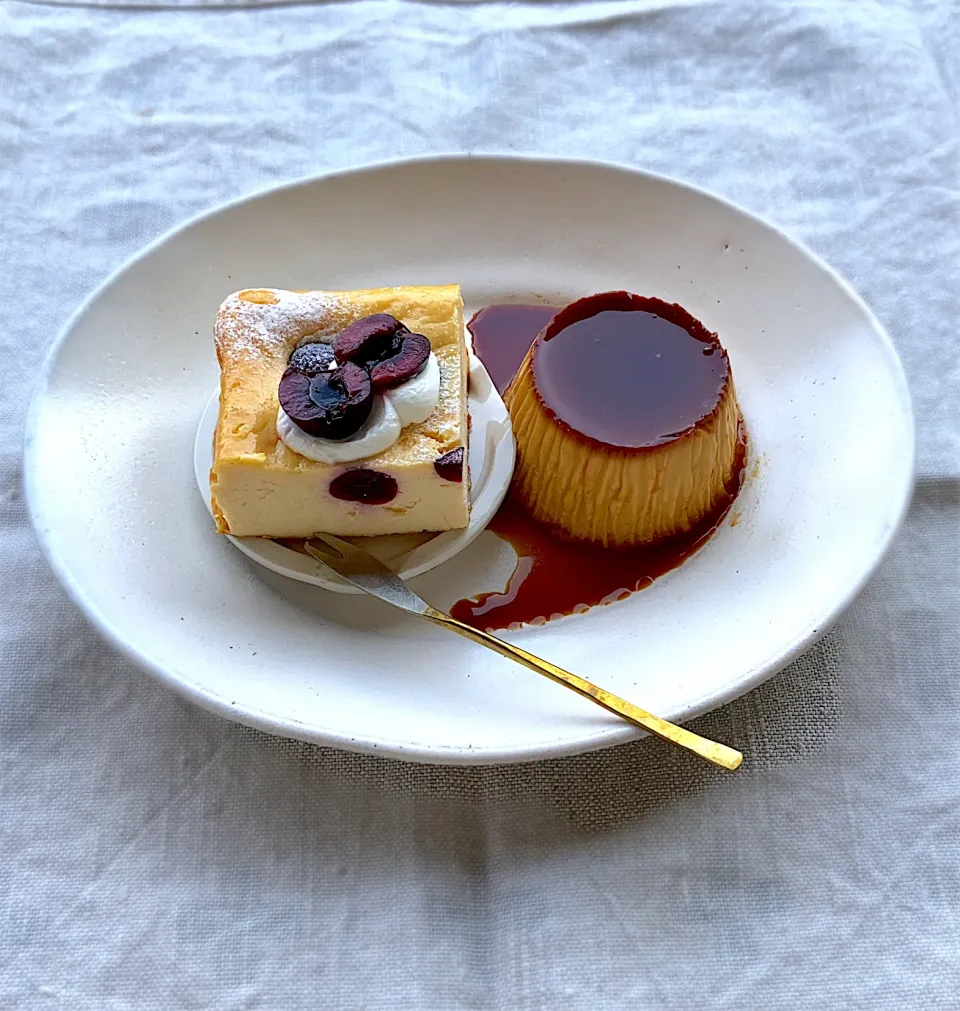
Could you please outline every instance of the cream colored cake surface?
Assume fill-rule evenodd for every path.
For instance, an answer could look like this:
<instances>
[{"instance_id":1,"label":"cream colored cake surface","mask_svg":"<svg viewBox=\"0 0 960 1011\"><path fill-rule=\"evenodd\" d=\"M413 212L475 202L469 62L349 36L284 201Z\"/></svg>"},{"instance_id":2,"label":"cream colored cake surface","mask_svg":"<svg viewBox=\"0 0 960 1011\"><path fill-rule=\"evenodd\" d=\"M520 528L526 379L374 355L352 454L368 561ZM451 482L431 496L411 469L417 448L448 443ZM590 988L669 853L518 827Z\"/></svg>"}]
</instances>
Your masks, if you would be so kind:
<instances>
[{"instance_id":1,"label":"cream colored cake surface","mask_svg":"<svg viewBox=\"0 0 960 1011\"><path fill-rule=\"evenodd\" d=\"M340 535L369 536L462 528L469 522L469 481L465 467L463 482L444 480L433 466L441 456L459 447L468 448L467 364L462 301L459 285L425 287L400 287L350 291L289 291L277 289L249 289L231 294L220 307L215 324L215 344L221 368L220 410L214 441L214 461L210 476L212 501L218 532L240 536L305 537L320 531ZM382 453L347 464L328 465L307 459L286 447L277 436L278 386L293 349L309 341L333 342L337 334L355 319L386 312L429 339L441 371L440 398L427 421L405 427L398 441ZM355 468L389 474L398 484L396 497L382 505L334 499L328 490L333 479Z\"/></svg>"}]
</instances>

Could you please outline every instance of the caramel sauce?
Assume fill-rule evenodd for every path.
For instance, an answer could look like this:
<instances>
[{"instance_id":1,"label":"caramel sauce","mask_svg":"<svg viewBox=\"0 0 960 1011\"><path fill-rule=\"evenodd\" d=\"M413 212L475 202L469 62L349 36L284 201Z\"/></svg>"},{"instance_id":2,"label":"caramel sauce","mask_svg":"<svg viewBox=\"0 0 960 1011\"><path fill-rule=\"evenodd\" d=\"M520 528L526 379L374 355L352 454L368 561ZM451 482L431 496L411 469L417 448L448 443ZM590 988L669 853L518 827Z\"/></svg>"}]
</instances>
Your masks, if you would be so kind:
<instances>
[{"instance_id":1,"label":"caramel sauce","mask_svg":"<svg viewBox=\"0 0 960 1011\"><path fill-rule=\"evenodd\" d=\"M740 489L745 459L745 441L741 437L740 452L726 500L694 530L655 545L624 549L607 549L593 544L562 539L556 532L532 519L520 504L510 495L487 528L512 545L519 559L505 589L458 601L449 612L459 620L482 629L501 629L539 623L550 618L582 612L593 606L611 603L645 587L692 555L716 530ZM504 392L536 336L560 311L555 307L539 305L493 305L478 312L468 323L476 351L500 392ZM712 395L707 382L696 388L694 397L681 396L687 415L665 405L654 428L668 427L689 417L713 396L712 408L729 372L725 354L715 354L723 368L702 370L715 377ZM652 319L623 323L642 338L643 353L656 354L662 328ZM695 331L686 335L699 343L683 350L703 355L717 340L701 327L705 340ZM683 321L666 319L659 305L655 314L649 306L629 314L655 315L659 322L686 328ZM557 374L571 372L574 355L564 362ZM584 335L591 344L596 335L587 329L577 336L576 344ZM620 397L621 411L630 412L629 397ZM635 427L630 446L640 441ZM571 424L571 412L565 408L565 422ZM648 426L642 429L644 440L652 429ZM700 415L682 427L696 423ZM681 380L673 381L675 391ZM678 361L671 357L672 369Z\"/></svg>"},{"instance_id":2,"label":"caramel sauce","mask_svg":"<svg viewBox=\"0 0 960 1011\"><path fill-rule=\"evenodd\" d=\"M611 292L577 301L560 312L547 325L532 354L535 384L544 405L554 416L576 432L605 445L636 451L671 441L714 412L729 381L729 363L717 337L679 306L623 292Z\"/></svg>"},{"instance_id":3,"label":"caramel sauce","mask_svg":"<svg viewBox=\"0 0 960 1011\"><path fill-rule=\"evenodd\" d=\"M502 395L513 378L535 337L559 310L556 306L519 304L497 304L482 309L466 324L473 337L474 350L483 363L498 392Z\"/></svg>"}]
</instances>

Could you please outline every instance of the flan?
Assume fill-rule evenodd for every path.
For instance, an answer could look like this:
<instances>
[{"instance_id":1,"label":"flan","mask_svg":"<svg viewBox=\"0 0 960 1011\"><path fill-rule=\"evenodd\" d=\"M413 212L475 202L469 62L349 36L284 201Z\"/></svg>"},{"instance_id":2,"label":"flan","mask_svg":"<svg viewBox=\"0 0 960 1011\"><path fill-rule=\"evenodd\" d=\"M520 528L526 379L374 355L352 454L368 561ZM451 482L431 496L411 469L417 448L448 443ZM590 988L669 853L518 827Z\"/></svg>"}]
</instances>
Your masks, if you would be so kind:
<instances>
[{"instance_id":1,"label":"flan","mask_svg":"<svg viewBox=\"0 0 960 1011\"><path fill-rule=\"evenodd\" d=\"M693 529L725 502L736 489L743 452L740 415L729 359L717 336L678 305L617 290L582 299L559 311L537 336L505 394L518 448L513 492L533 518L555 529L561 537L613 547L653 544Z\"/></svg>"},{"instance_id":2,"label":"flan","mask_svg":"<svg viewBox=\"0 0 960 1011\"><path fill-rule=\"evenodd\" d=\"M370 536L465 528L469 521L467 378L468 358L459 285L333 291L243 290L230 295L219 308L213 332L221 370L219 411L210 481L212 505L218 532L238 536L306 538L320 531L345 536Z\"/></svg>"}]
</instances>

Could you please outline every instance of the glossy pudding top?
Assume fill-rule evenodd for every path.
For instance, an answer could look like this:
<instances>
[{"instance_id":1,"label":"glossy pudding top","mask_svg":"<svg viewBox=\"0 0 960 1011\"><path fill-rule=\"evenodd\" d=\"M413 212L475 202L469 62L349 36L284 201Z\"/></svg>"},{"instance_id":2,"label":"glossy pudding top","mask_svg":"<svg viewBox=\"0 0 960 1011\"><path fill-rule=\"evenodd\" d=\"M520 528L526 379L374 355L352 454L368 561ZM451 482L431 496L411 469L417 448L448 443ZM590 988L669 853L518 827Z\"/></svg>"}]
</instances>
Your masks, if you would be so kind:
<instances>
[{"instance_id":1,"label":"glossy pudding top","mask_svg":"<svg viewBox=\"0 0 960 1011\"><path fill-rule=\"evenodd\" d=\"M573 432L604 445L633 450L652 448L677 438L715 411L731 379L727 355L714 334L678 305L620 291L591 296L573 303L555 315L537 338L532 355L533 382L544 408Z\"/></svg>"}]
</instances>

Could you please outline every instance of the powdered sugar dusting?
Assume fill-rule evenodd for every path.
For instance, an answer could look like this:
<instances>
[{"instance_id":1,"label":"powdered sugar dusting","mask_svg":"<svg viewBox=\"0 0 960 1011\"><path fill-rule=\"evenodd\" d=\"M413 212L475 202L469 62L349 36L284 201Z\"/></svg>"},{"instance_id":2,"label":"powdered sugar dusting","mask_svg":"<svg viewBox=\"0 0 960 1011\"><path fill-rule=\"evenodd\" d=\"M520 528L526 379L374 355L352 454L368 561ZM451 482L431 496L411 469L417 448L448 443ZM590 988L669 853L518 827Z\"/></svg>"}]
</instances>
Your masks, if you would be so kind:
<instances>
[{"instance_id":1,"label":"powdered sugar dusting","mask_svg":"<svg viewBox=\"0 0 960 1011\"><path fill-rule=\"evenodd\" d=\"M215 328L215 339L219 349L235 356L288 355L295 346L307 339L332 343L336 335L354 318L355 312L338 294L319 291L297 292L279 289L247 289L232 294L220 305Z\"/></svg>"}]
</instances>

